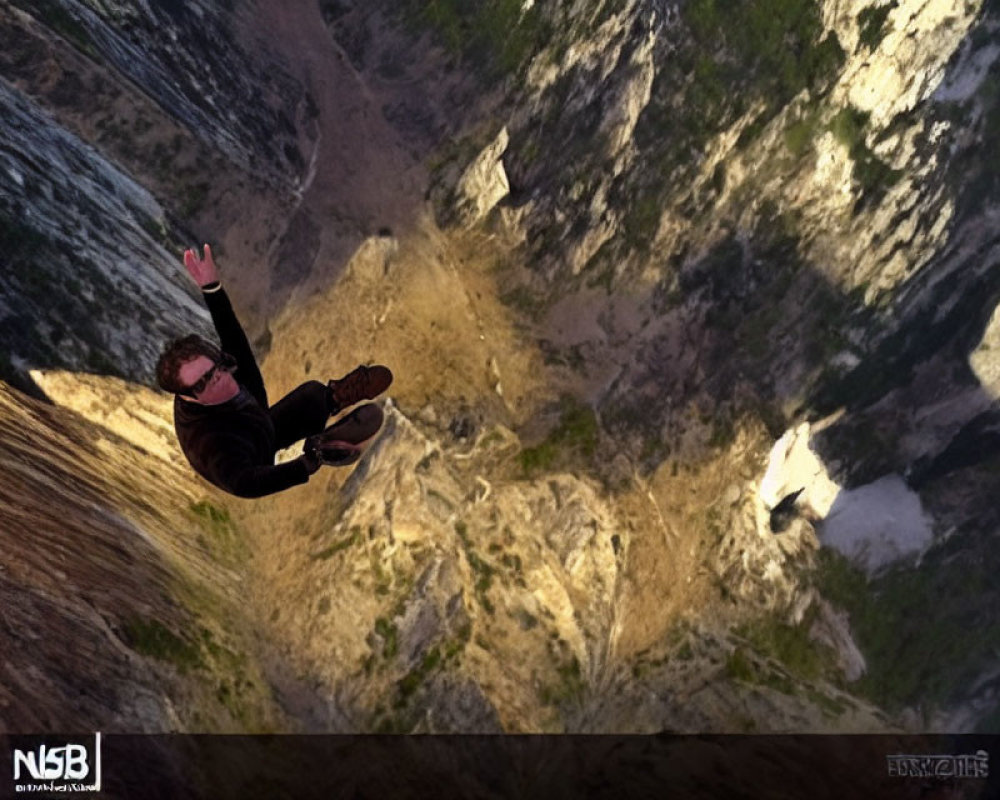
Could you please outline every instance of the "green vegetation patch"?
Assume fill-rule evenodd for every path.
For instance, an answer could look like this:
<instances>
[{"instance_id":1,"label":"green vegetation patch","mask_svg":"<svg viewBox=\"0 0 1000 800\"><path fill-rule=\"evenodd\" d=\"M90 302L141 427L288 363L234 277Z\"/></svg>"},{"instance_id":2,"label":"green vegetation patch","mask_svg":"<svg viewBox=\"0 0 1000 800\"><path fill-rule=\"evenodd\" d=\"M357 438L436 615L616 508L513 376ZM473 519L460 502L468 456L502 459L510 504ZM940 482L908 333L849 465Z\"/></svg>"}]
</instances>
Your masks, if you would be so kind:
<instances>
[{"instance_id":1,"label":"green vegetation patch","mask_svg":"<svg viewBox=\"0 0 1000 800\"><path fill-rule=\"evenodd\" d=\"M780 99L786 101L819 78L828 78L843 63L844 55L835 36L824 33L821 15L821 4L813 0L758 0L752 3L734 3L723 0L693 0L682 8L682 14L698 41L712 48L729 49L739 65L768 76L767 81Z\"/></svg>"},{"instance_id":2,"label":"green vegetation patch","mask_svg":"<svg viewBox=\"0 0 1000 800\"><path fill-rule=\"evenodd\" d=\"M748 645L739 645L728 655L724 666L725 674L730 680L769 688L787 695L798 695L802 689L800 682L840 678L833 666L834 657L828 648L813 641L807 636L813 617L808 616L800 625L790 625L774 618L763 618L736 629L736 633L747 640ZM804 687L808 696L824 708L825 712L833 713L832 701L820 702L820 692ZM764 662L758 661L752 654L763 657Z\"/></svg>"},{"instance_id":3,"label":"green vegetation patch","mask_svg":"<svg viewBox=\"0 0 1000 800\"><path fill-rule=\"evenodd\" d=\"M645 188L629 207L623 221L625 241L628 246L636 249L645 250L650 246L658 229L663 212L663 207L660 192L651 188ZM610 278L603 278L605 287L610 295L611 291ZM613 271L606 269L606 273L613 275ZM601 281L595 281L590 285L596 285Z\"/></svg>"},{"instance_id":4,"label":"green vegetation patch","mask_svg":"<svg viewBox=\"0 0 1000 800\"><path fill-rule=\"evenodd\" d=\"M257 680L256 666L244 652L236 651L216 640L211 630L188 619L179 623L184 626L178 634L176 624L137 615L123 621L121 640L137 654L156 660L177 670L187 701L181 715L197 728L221 724L228 726L235 722L239 730L248 733L264 733L270 724L270 710L273 700L269 692ZM203 596L188 598L200 606L204 601L218 599Z\"/></svg>"},{"instance_id":5,"label":"green vegetation patch","mask_svg":"<svg viewBox=\"0 0 1000 800\"><path fill-rule=\"evenodd\" d=\"M412 26L431 30L439 42L452 54L469 60L479 68L487 79L498 80L518 73L524 68L531 56L540 51L551 36L551 27L536 4L526 10L522 0L483 0L479 2L464 0L406 0L404 14Z\"/></svg>"},{"instance_id":6,"label":"green vegetation patch","mask_svg":"<svg viewBox=\"0 0 1000 800\"><path fill-rule=\"evenodd\" d=\"M586 687L579 660L574 655L572 659L556 667L557 682L553 685L543 685L539 693L540 698L544 705L557 705L578 701L583 697Z\"/></svg>"},{"instance_id":7,"label":"green vegetation patch","mask_svg":"<svg viewBox=\"0 0 1000 800\"><path fill-rule=\"evenodd\" d=\"M504 439L503 435L497 430L493 430L484 436L477 444L477 449L486 450L493 446L493 445L502 443Z\"/></svg>"},{"instance_id":8,"label":"green vegetation patch","mask_svg":"<svg viewBox=\"0 0 1000 800\"><path fill-rule=\"evenodd\" d=\"M539 446L523 449L519 456L522 469L528 475L551 469L563 458L575 455L590 459L595 452L598 440L598 425L596 415L591 407L569 396L564 396L560 403L561 415L557 426Z\"/></svg>"},{"instance_id":9,"label":"green vegetation patch","mask_svg":"<svg viewBox=\"0 0 1000 800\"><path fill-rule=\"evenodd\" d=\"M788 125L784 133L784 142L788 150L794 158L799 158L808 152L820 131L820 127L817 108L810 107Z\"/></svg>"},{"instance_id":10,"label":"green vegetation patch","mask_svg":"<svg viewBox=\"0 0 1000 800\"><path fill-rule=\"evenodd\" d=\"M403 706L414 693L427 679L431 674L442 662L442 654L439 647L434 647L428 651L417 665L401 679L397 683L397 697L395 703L397 707Z\"/></svg>"},{"instance_id":11,"label":"green vegetation patch","mask_svg":"<svg viewBox=\"0 0 1000 800\"><path fill-rule=\"evenodd\" d=\"M444 663L447 663L458 659L465 649L472 637L472 625L466 622L457 632L455 638L445 644L443 654Z\"/></svg>"},{"instance_id":12,"label":"green vegetation patch","mask_svg":"<svg viewBox=\"0 0 1000 800\"><path fill-rule=\"evenodd\" d=\"M859 49L862 45L867 47L869 52L873 52L879 45L886 34L885 24L889 15L898 5L897 0L881 6L874 5L864 9L856 15L859 28Z\"/></svg>"},{"instance_id":13,"label":"green vegetation patch","mask_svg":"<svg viewBox=\"0 0 1000 800\"><path fill-rule=\"evenodd\" d=\"M459 629L454 637L430 648L415 666L396 682L392 710L387 712L384 708L376 709L377 721L375 726L376 732L389 733L404 733L411 729L419 717L419 711L411 701L421 688L433 675L458 662L472 636L472 625L466 624Z\"/></svg>"},{"instance_id":14,"label":"green vegetation patch","mask_svg":"<svg viewBox=\"0 0 1000 800\"><path fill-rule=\"evenodd\" d=\"M852 176L866 194L880 195L897 183L903 174L902 170L893 169L879 159L866 144L864 131L871 115L867 112L862 112L850 106L841 110L831 121L829 127L836 140L846 148L853 163Z\"/></svg>"},{"instance_id":15,"label":"green vegetation patch","mask_svg":"<svg viewBox=\"0 0 1000 800\"><path fill-rule=\"evenodd\" d=\"M221 535L234 532L235 525L227 509L217 506L206 499L192 504L189 508L193 514L205 523L210 530Z\"/></svg>"},{"instance_id":16,"label":"green vegetation patch","mask_svg":"<svg viewBox=\"0 0 1000 800\"><path fill-rule=\"evenodd\" d=\"M731 680L749 683L755 682L756 672L755 666L746 652L744 648L736 647L733 652L728 655L725 665L725 674Z\"/></svg>"},{"instance_id":17,"label":"green vegetation patch","mask_svg":"<svg viewBox=\"0 0 1000 800\"><path fill-rule=\"evenodd\" d=\"M242 533L226 508L216 505L207 499L191 504L189 510L204 534L198 539L216 556L231 561L243 561L249 554L249 549Z\"/></svg>"},{"instance_id":18,"label":"green vegetation patch","mask_svg":"<svg viewBox=\"0 0 1000 800\"><path fill-rule=\"evenodd\" d=\"M376 620L375 627L375 631L381 638L383 642L382 650L382 654L385 659L392 659L398 652L398 628L393 622L385 618L381 617Z\"/></svg>"},{"instance_id":19,"label":"green vegetation patch","mask_svg":"<svg viewBox=\"0 0 1000 800\"><path fill-rule=\"evenodd\" d=\"M215 700L231 714L233 718L239 721L244 731L251 733L264 733L263 723L259 716L259 705L262 699L266 705L269 699L266 694L262 695L248 671L249 664L247 656L243 653L234 651L216 641L210 629L201 628L199 646L202 654L209 657L203 666L209 673L206 677L215 682L213 695Z\"/></svg>"},{"instance_id":20,"label":"green vegetation patch","mask_svg":"<svg viewBox=\"0 0 1000 800\"><path fill-rule=\"evenodd\" d=\"M867 662L867 673L852 687L879 705L895 712L907 706L919 706L927 710L962 701L964 692L995 662L1000 643L1000 557L986 534L958 533L926 554L917 567L896 567L871 579L841 555L824 547L820 552L815 581L823 595L848 611L851 630Z\"/></svg>"},{"instance_id":21,"label":"green vegetation patch","mask_svg":"<svg viewBox=\"0 0 1000 800\"><path fill-rule=\"evenodd\" d=\"M526 285L519 285L501 295L500 300L503 304L534 320L538 319L546 308L547 299L542 292L537 291Z\"/></svg>"},{"instance_id":22,"label":"green vegetation patch","mask_svg":"<svg viewBox=\"0 0 1000 800\"><path fill-rule=\"evenodd\" d=\"M495 608L488 595L497 571L495 567L476 553L468 533L468 528L465 522L459 520L455 525L455 530L463 545L468 562L473 572L475 580L474 591L477 599L486 611L491 615L495 612Z\"/></svg>"},{"instance_id":23,"label":"green vegetation patch","mask_svg":"<svg viewBox=\"0 0 1000 800\"><path fill-rule=\"evenodd\" d=\"M353 526L348 536L322 550L319 552L311 555L312 560L327 560L337 553L349 548L361 541L361 530L359 526Z\"/></svg>"},{"instance_id":24,"label":"green vegetation patch","mask_svg":"<svg viewBox=\"0 0 1000 800\"><path fill-rule=\"evenodd\" d=\"M829 128L837 141L850 151L864 146L864 130L870 118L870 112L862 112L849 106L840 111L830 122Z\"/></svg>"},{"instance_id":25,"label":"green vegetation patch","mask_svg":"<svg viewBox=\"0 0 1000 800\"><path fill-rule=\"evenodd\" d=\"M174 633L159 620L135 618L127 623L124 630L126 643L137 653L171 664L183 673L204 666L200 645L192 643Z\"/></svg>"},{"instance_id":26,"label":"green vegetation patch","mask_svg":"<svg viewBox=\"0 0 1000 800\"><path fill-rule=\"evenodd\" d=\"M695 105L714 117L745 89L753 99L763 100L768 108L761 117L767 119L804 89L816 89L830 84L846 58L835 33L824 33L820 5L814 0L761 0L751 3L732 3L725 0L693 0L684 5L681 12L698 45L698 55L692 73Z\"/></svg>"},{"instance_id":27,"label":"green vegetation patch","mask_svg":"<svg viewBox=\"0 0 1000 800\"><path fill-rule=\"evenodd\" d=\"M779 663L793 675L804 680L813 681L832 676L833 655L829 648L810 639L808 633L815 616L808 613L799 625L791 625L772 617L766 617L737 628L735 632L746 639L755 651Z\"/></svg>"},{"instance_id":28,"label":"green vegetation patch","mask_svg":"<svg viewBox=\"0 0 1000 800\"><path fill-rule=\"evenodd\" d=\"M393 577L384 567L379 553L375 549L371 549L369 555L369 561L371 569L371 573L375 581L375 591L377 595L386 596L390 594L393 581Z\"/></svg>"},{"instance_id":29,"label":"green vegetation patch","mask_svg":"<svg viewBox=\"0 0 1000 800\"><path fill-rule=\"evenodd\" d=\"M831 717L836 717L845 713L851 706L845 701L828 695L811 687L806 687L805 691L808 698L816 705L820 707L824 714Z\"/></svg>"}]
</instances>

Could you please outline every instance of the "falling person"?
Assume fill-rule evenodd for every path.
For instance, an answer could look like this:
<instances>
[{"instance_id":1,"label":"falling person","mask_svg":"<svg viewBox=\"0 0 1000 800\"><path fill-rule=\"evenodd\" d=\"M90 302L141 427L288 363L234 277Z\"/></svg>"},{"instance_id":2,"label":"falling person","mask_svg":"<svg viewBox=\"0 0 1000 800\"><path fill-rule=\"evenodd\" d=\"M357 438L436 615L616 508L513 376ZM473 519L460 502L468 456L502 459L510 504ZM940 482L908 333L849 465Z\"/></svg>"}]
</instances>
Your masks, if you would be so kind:
<instances>
[{"instance_id":1,"label":"falling person","mask_svg":"<svg viewBox=\"0 0 1000 800\"><path fill-rule=\"evenodd\" d=\"M365 443L380 429L384 415L376 404L365 404L327 428L329 417L361 401L373 399L390 387L393 374L384 365L360 366L339 380L305 382L275 404L269 406L263 379L248 341L219 278L209 245L205 244L203 259L192 249L184 253L184 267L201 290L221 344L221 348L193 333L168 344L155 367L159 387L174 394L174 422L180 446L196 473L228 493L247 498L262 497L306 482L323 464L341 466L352 464L360 457ZM283 464L274 464L276 452L304 439L302 455Z\"/></svg>"}]
</instances>

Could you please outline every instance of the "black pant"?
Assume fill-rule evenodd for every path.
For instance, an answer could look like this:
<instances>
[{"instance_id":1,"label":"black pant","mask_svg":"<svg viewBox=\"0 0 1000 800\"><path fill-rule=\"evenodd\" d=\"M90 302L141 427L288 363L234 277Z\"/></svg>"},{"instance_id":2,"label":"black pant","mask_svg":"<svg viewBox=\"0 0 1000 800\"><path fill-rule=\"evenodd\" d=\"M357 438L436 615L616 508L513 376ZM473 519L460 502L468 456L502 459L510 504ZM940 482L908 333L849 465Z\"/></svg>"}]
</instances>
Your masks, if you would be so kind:
<instances>
[{"instance_id":1,"label":"black pant","mask_svg":"<svg viewBox=\"0 0 1000 800\"><path fill-rule=\"evenodd\" d=\"M328 398L328 386L318 381L307 381L292 391L268 409L276 434L276 450L281 450L300 440L324 430L331 411Z\"/></svg>"}]
</instances>

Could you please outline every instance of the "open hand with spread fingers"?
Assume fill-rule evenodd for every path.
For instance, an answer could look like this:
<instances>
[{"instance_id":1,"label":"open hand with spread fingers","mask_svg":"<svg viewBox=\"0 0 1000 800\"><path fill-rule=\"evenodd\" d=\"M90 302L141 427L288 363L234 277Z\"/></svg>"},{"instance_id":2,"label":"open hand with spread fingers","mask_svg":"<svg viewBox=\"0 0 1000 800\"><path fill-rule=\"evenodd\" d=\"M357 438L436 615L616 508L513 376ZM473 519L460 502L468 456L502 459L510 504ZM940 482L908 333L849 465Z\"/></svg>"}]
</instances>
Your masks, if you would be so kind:
<instances>
[{"instance_id":1,"label":"open hand with spread fingers","mask_svg":"<svg viewBox=\"0 0 1000 800\"><path fill-rule=\"evenodd\" d=\"M184 252L184 264L188 273L199 287L204 287L219 280L216 266L215 266L210 245L204 244L204 258L200 258L195 250L189 249Z\"/></svg>"}]
</instances>

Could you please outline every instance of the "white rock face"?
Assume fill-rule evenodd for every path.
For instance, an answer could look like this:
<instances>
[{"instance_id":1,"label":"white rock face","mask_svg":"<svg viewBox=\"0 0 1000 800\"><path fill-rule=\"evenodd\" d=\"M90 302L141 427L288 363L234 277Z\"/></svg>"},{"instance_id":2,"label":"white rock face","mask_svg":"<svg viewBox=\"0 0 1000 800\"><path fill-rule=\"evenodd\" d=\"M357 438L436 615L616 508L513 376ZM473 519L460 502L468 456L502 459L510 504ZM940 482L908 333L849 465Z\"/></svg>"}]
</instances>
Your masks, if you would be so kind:
<instances>
[{"instance_id":1,"label":"white rock face","mask_svg":"<svg viewBox=\"0 0 1000 800\"><path fill-rule=\"evenodd\" d=\"M978 346L969 356L969 364L979 379L983 388L994 398L1000 397L1000 358L996 355L1000 349L1000 305L994 311L984 334Z\"/></svg>"},{"instance_id":2,"label":"white rock face","mask_svg":"<svg viewBox=\"0 0 1000 800\"><path fill-rule=\"evenodd\" d=\"M760 499L769 510L788 494L803 489L796 505L818 522L819 537L823 544L834 548L872 572L889 563L922 552L932 541L933 533L930 521L923 511L919 497L898 475L888 475L870 484L851 490L843 490L829 476L823 463L809 445L810 427L807 422L785 433L773 448L759 491Z\"/></svg>"},{"instance_id":3,"label":"white rock face","mask_svg":"<svg viewBox=\"0 0 1000 800\"><path fill-rule=\"evenodd\" d=\"M304 566L301 578L314 586L313 596L330 593L330 614L312 614L308 608L295 609L283 625L309 631L309 654L334 686L344 682L344 666L384 653L384 632L393 627L399 649L386 659L365 690L381 697L394 690L392 681L416 669L432 651L452 652L451 675L474 689L478 700L450 722L450 729L497 732L496 711L504 717L504 728L529 729L540 726L539 692L554 691L567 674L579 675L581 680L597 681L607 668L614 635L614 604L620 564L611 540L617 535L623 547L627 538L607 504L586 481L563 473L538 482L477 480L478 469L465 470L442 443L429 438L389 402L384 430L342 488L338 501L344 512L328 534L333 541L350 542L341 555ZM428 670L423 689L408 702L406 713L417 714L423 702L440 711L439 674ZM389 596L396 609L387 615L384 608Z\"/></svg>"},{"instance_id":4,"label":"white rock face","mask_svg":"<svg viewBox=\"0 0 1000 800\"><path fill-rule=\"evenodd\" d=\"M641 44L637 47L630 60L631 76L606 113L602 122L601 130L609 137L608 150L609 155L616 156L624 150L633 148L634 132L640 115L649 102L656 72L653 56L655 34L651 29ZM625 165L620 164L615 168L619 170Z\"/></svg>"},{"instance_id":5,"label":"white rock face","mask_svg":"<svg viewBox=\"0 0 1000 800\"><path fill-rule=\"evenodd\" d=\"M951 78L942 83L934 95L935 100L947 102L963 102L969 100L979 88L986 76L990 67L1000 55L1000 45L988 44L976 50L968 42L959 55L962 65Z\"/></svg>"},{"instance_id":6,"label":"white rock face","mask_svg":"<svg viewBox=\"0 0 1000 800\"><path fill-rule=\"evenodd\" d=\"M978 13L978 4L970 3L957 4L950 0L902 0L889 14L885 23L886 34L874 52L869 54L863 45L845 69L837 91L854 107L871 113L874 125L880 127L897 115L911 109L931 94L941 83L946 65ZM853 3L853 18L870 3Z\"/></svg>"},{"instance_id":7,"label":"white rock face","mask_svg":"<svg viewBox=\"0 0 1000 800\"><path fill-rule=\"evenodd\" d=\"M924 512L918 495L910 489L899 475L888 475L870 484L840 493L820 527L820 537L823 543L834 548L863 565L871 573L894 561L919 554L931 544L933 533L930 520Z\"/></svg>"},{"instance_id":8,"label":"white rock face","mask_svg":"<svg viewBox=\"0 0 1000 800\"><path fill-rule=\"evenodd\" d=\"M601 121L600 131L607 139L607 153L612 166L593 193L587 212L590 222L584 235L567 256L571 273L576 276L602 247L616 235L620 227L620 222L615 214L608 213L607 197L611 186L611 179L626 170L636 156L634 136L639 117L649 103L656 71L653 55L654 31L650 31L631 55L628 69L622 70L625 77L616 91L609 93L613 98Z\"/></svg>"},{"instance_id":9,"label":"white rock face","mask_svg":"<svg viewBox=\"0 0 1000 800\"><path fill-rule=\"evenodd\" d=\"M505 126L493 141L467 169L460 180L457 189L459 212L465 225L470 227L485 218L500 201L509 194L510 186L501 160L509 142L509 135Z\"/></svg>"},{"instance_id":10,"label":"white rock face","mask_svg":"<svg viewBox=\"0 0 1000 800\"><path fill-rule=\"evenodd\" d=\"M633 19L633 0L626 0L617 14L612 14L590 38L584 38L573 42L559 60L550 58L548 53L544 53L531 64L525 80L532 91L537 97L558 80L561 75L576 67L594 71L604 81L615 68L620 58L622 48L627 42L626 32Z\"/></svg>"},{"instance_id":11,"label":"white rock face","mask_svg":"<svg viewBox=\"0 0 1000 800\"><path fill-rule=\"evenodd\" d=\"M840 491L840 487L829 477L825 466L809 445L811 430L809 423L803 423L796 428L788 431L780 438L771 451L767 468L759 489L760 498L768 509L775 507L787 494L804 489L797 502L800 507L809 507L821 518L828 513Z\"/></svg>"}]
</instances>

